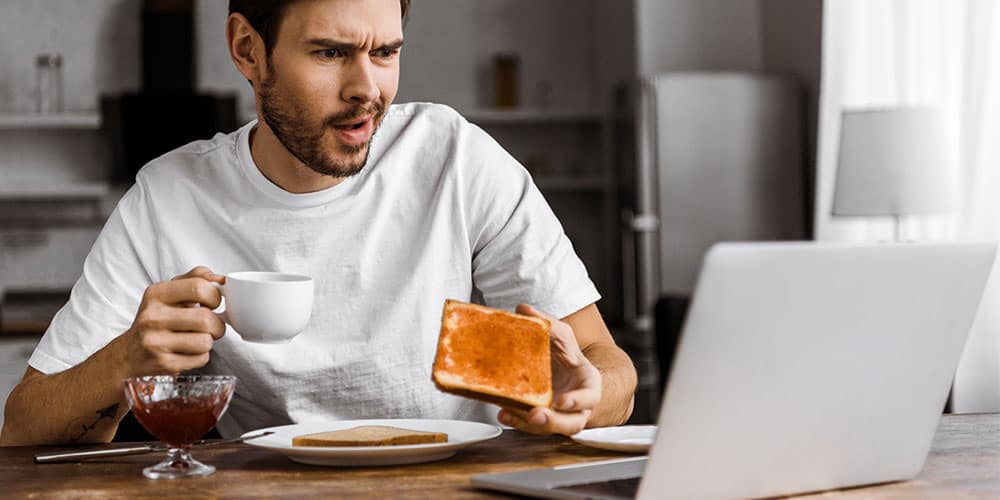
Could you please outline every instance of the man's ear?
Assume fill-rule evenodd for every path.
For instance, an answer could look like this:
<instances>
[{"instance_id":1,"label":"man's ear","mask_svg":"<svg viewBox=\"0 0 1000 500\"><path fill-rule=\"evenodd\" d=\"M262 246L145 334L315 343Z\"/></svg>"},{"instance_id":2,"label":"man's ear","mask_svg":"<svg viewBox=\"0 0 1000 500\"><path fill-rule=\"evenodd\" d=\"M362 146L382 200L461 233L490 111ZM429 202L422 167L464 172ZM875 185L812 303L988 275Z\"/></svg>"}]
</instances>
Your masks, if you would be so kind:
<instances>
[{"instance_id":1,"label":"man's ear","mask_svg":"<svg viewBox=\"0 0 1000 500\"><path fill-rule=\"evenodd\" d=\"M266 52L263 40L243 14L233 13L228 16L226 28L226 35L231 58L239 72L254 86L263 79L266 69Z\"/></svg>"}]
</instances>

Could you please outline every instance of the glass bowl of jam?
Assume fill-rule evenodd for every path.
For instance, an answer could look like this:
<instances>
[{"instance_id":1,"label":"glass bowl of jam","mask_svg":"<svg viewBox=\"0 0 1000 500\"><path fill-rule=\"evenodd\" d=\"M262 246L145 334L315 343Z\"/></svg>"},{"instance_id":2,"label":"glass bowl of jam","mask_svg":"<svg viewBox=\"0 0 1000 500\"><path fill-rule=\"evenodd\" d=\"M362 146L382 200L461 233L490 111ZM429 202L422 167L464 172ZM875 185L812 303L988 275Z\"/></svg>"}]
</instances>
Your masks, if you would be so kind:
<instances>
[{"instance_id":1,"label":"glass bowl of jam","mask_svg":"<svg viewBox=\"0 0 1000 500\"><path fill-rule=\"evenodd\" d=\"M234 392L237 379L233 376L205 375L165 375L136 377L125 379L125 394L136 420L151 434L169 447L167 459L143 470L144 476L154 479L205 476L213 473L216 469L191 457L189 450L190 445L213 428L226 409Z\"/></svg>"}]
</instances>

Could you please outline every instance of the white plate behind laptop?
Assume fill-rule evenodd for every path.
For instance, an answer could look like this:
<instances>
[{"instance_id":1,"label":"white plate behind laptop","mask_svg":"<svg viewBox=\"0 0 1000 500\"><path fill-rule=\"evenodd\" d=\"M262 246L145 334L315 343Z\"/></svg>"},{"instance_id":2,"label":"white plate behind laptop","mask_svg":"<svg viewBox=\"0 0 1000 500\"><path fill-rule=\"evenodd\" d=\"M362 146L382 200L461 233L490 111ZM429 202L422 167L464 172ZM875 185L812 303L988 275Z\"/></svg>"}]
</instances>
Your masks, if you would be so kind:
<instances>
[{"instance_id":1,"label":"white plate behind laptop","mask_svg":"<svg viewBox=\"0 0 1000 500\"><path fill-rule=\"evenodd\" d=\"M587 429L569 437L579 443L591 447L613 451L636 453L646 453L654 441L657 426L649 425L627 425L623 426Z\"/></svg>"}]
</instances>

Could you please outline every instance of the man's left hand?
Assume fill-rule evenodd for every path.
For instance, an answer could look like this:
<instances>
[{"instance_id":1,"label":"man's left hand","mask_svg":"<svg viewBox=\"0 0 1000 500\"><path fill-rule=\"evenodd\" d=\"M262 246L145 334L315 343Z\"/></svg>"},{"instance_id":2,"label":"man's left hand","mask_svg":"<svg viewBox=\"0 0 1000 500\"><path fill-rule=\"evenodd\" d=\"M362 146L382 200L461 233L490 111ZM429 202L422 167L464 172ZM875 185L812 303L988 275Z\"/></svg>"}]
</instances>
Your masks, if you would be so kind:
<instances>
[{"instance_id":1,"label":"man's left hand","mask_svg":"<svg viewBox=\"0 0 1000 500\"><path fill-rule=\"evenodd\" d=\"M551 322L550 338L552 377L553 403L551 408L536 407L528 411L511 408L503 408L498 415L498 420L502 423L533 434L560 434L569 436L584 429L594 409L600 401L602 376L598 370L584 355L579 346L572 328L567 323L551 317L523 303L517 307L516 313L545 318Z\"/></svg>"}]
</instances>

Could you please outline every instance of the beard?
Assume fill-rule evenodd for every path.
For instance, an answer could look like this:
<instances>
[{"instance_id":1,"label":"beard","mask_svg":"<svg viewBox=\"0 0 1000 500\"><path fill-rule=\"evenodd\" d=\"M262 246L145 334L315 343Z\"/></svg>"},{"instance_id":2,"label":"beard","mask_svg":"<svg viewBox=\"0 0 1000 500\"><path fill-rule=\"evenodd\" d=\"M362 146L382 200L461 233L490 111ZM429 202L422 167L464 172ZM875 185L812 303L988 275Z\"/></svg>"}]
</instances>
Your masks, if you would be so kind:
<instances>
[{"instance_id":1,"label":"beard","mask_svg":"<svg viewBox=\"0 0 1000 500\"><path fill-rule=\"evenodd\" d=\"M261 84L259 92L262 118L285 148L304 165L320 174L338 178L345 178L358 174L367 163L371 142L384 116L385 109L381 102L376 101L366 106L356 106L343 112L326 117L317 124L308 123L303 117L308 116L307 108L299 105L286 94L276 88L275 76L273 72ZM337 124L369 115L373 117L373 127L372 138L359 145L338 144L334 151L328 151L323 145L323 139L327 130L334 128Z\"/></svg>"}]
</instances>

